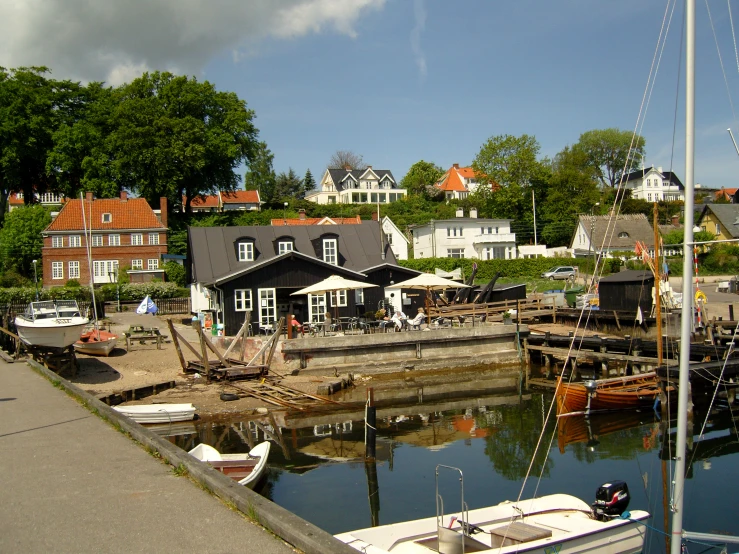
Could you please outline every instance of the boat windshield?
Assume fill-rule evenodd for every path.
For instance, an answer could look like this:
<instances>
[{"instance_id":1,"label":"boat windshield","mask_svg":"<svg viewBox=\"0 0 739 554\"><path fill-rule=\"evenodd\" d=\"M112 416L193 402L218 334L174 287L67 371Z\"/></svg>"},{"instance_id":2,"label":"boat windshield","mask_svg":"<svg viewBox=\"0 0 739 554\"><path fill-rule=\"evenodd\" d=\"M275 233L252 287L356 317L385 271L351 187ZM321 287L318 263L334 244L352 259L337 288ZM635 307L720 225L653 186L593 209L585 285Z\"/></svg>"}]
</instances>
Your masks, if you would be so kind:
<instances>
[{"instance_id":1,"label":"boat windshield","mask_svg":"<svg viewBox=\"0 0 739 554\"><path fill-rule=\"evenodd\" d=\"M23 316L27 319L33 320L48 319L52 319L62 317L80 317L79 308L75 300L62 300L60 301L47 301L33 302L29 304Z\"/></svg>"}]
</instances>

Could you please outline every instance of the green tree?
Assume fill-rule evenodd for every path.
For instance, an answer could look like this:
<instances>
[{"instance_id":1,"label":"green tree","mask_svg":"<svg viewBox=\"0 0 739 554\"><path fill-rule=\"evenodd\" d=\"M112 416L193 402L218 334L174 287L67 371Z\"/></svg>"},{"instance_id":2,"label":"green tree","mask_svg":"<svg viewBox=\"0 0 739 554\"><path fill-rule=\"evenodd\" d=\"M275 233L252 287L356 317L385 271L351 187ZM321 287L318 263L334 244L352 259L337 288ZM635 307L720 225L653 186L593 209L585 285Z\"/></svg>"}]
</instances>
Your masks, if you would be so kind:
<instances>
[{"instance_id":1,"label":"green tree","mask_svg":"<svg viewBox=\"0 0 739 554\"><path fill-rule=\"evenodd\" d=\"M241 178L235 171L241 163L251 164L258 146L257 130L252 121L254 114L235 93L217 91L211 83L169 73L146 73L121 89L121 97L113 116L114 130L110 138L113 174L121 187L132 191L145 198L153 205L162 197L167 197L172 205L179 205L184 197L184 212L190 212L191 199L196 196L236 190Z\"/></svg>"},{"instance_id":2,"label":"green tree","mask_svg":"<svg viewBox=\"0 0 739 554\"><path fill-rule=\"evenodd\" d=\"M630 172L631 168L640 167L645 153L645 139L638 135L634 135L629 131L624 131L614 128L599 130L593 130L583 133L573 148L584 153L595 175L603 186L616 186L625 172Z\"/></svg>"},{"instance_id":3,"label":"green tree","mask_svg":"<svg viewBox=\"0 0 739 554\"><path fill-rule=\"evenodd\" d=\"M274 156L267 146L266 142L260 141L257 145L253 159L245 176L245 190L256 190L259 192L260 200L264 202L271 202L274 196L275 184L275 173L273 169L273 164Z\"/></svg>"},{"instance_id":4,"label":"green tree","mask_svg":"<svg viewBox=\"0 0 739 554\"><path fill-rule=\"evenodd\" d=\"M474 160L472 166L478 178L490 180L502 187L513 185L524 187L528 186L539 170L539 163L537 159L540 147L535 137L523 134L519 137L508 135L500 135L489 138L482 146Z\"/></svg>"},{"instance_id":5,"label":"green tree","mask_svg":"<svg viewBox=\"0 0 739 554\"><path fill-rule=\"evenodd\" d=\"M421 195L428 195L429 187L433 187L435 183L439 181L444 174L443 169L434 163L421 160L412 165L406 174L400 182L400 186L407 190L408 194Z\"/></svg>"},{"instance_id":6,"label":"green tree","mask_svg":"<svg viewBox=\"0 0 739 554\"><path fill-rule=\"evenodd\" d=\"M0 232L0 262L3 271L15 271L26 277L33 278L33 259L39 260L37 269L39 273L39 282L41 278L42 265L40 262L43 243L42 231L51 223L51 217L49 211L39 204L18 208L7 214L4 224Z\"/></svg>"},{"instance_id":7,"label":"green tree","mask_svg":"<svg viewBox=\"0 0 739 554\"><path fill-rule=\"evenodd\" d=\"M275 181L275 188L273 201L284 201L291 198L302 198L305 194L304 182L295 172L291 167L287 173L282 172L277 175Z\"/></svg>"},{"instance_id":8,"label":"green tree","mask_svg":"<svg viewBox=\"0 0 739 554\"><path fill-rule=\"evenodd\" d=\"M306 192L313 191L316 187L316 182L310 170L311 169L307 169L303 180L304 184L304 188Z\"/></svg>"},{"instance_id":9,"label":"green tree","mask_svg":"<svg viewBox=\"0 0 739 554\"><path fill-rule=\"evenodd\" d=\"M167 281L175 283L179 286L182 287L186 286L186 274L184 266L174 261L169 261L163 265Z\"/></svg>"}]
</instances>

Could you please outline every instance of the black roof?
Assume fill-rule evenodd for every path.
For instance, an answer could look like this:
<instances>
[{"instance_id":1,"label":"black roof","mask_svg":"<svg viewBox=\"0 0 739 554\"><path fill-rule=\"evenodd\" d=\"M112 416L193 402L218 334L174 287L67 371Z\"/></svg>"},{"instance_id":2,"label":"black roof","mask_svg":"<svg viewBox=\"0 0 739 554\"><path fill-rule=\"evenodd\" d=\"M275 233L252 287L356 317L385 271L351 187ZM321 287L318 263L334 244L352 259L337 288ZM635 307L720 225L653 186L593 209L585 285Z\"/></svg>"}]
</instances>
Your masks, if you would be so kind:
<instances>
[{"instance_id":1,"label":"black roof","mask_svg":"<svg viewBox=\"0 0 739 554\"><path fill-rule=\"evenodd\" d=\"M377 221L364 221L357 225L255 226L212 227L188 227L189 252L192 265L192 281L208 284L225 281L249 271L288 256L331 267L321 258L322 238L337 237L339 264L337 272L346 274L350 272L360 273L364 270L387 263L397 265L395 257L388 244L384 241L385 259L381 256L380 227ZM255 260L242 262L237 259L237 242L253 240ZM278 255L278 239L292 239L294 252Z\"/></svg>"},{"instance_id":2,"label":"black roof","mask_svg":"<svg viewBox=\"0 0 739 554\"><path fill-rule=\"evenodd\" d=\"M370 170L378 177L378 181L382 182L384 177L388 176L391 181L393 188L398 188L397 184L390 170L377 170L369 168L359 170L357 169L350 170L344 169L329 169L328 170L337 191L341 191L344 190L345 178L350 174L357 183L360 179L360 178L366 171Z\"/></svg>"},{"instance_id":3,"label":"black roof","mask_svg":"<svg viewBox=\"0 0 739 554\"><path fill-rule=\"evenodd\" d=\"M637 270L626 270L601 278L599 282L602 283L633 282L642 282L650 280L654 280L654 276L651 271Z\"/></svg>"},{"instance_id":4,"label":"black roof","mask_svg":"<svg viewBox=\"0 0 739 554\"><path fill-rule=\"evenodd\" d=\"M652 167L648 167L650 168L640 169L632 172L628 174L623 177L623 181L626 182L637 179L642 179L646 173L656 168ZM680 180L674 172L668 171L661 172L663 179L668 180L672 184L677 185L679 189L684 189L684 186Z\"/></svg>"}]
</instances>

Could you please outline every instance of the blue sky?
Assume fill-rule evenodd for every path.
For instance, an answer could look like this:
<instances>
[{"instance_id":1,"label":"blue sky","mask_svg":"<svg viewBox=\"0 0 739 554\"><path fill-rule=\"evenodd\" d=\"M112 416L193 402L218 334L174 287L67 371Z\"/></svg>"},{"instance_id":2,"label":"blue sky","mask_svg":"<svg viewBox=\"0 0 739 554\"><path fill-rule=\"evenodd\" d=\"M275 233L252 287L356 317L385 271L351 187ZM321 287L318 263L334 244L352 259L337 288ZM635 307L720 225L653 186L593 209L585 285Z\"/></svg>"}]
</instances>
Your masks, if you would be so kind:
<instances>
[{"instance_id":1,"label":"blue sky","mask_svg":"<svg viewBox=\"0 0 739 554\"><path fill-rule=\"evenodd\" d=\"M498 134L534 135L541 145L541 156L553 156L587 130L611 127L634 130L667 1L517 0L303 0L185 2L134 0L120 8L114 0L99 0L92 11L84 0L71 0L61 7L51 0L37 0L33 9L21 8L11 0L0 0L0 66L49 65L57 78L104 79L115 85L149 69L167 69L209 80L222 90L234 90L256 113L260 134L274 154L276 171L311 169L317 180L336 150L353 150L377 169L391 169L398 180L420 158L447 168L453 163L469 164L487 138ZM739 160L725 128L739 129L731 106L704 2L698 2L698 59L696 181L710 187L739 187ZM677 83L678 53L683 27L683 8L678 6L672 19L666 47L642 130L647 142L646 164L670 168L683 177L683 85ZM708 0L732 99L739 106L739 77L726 1ZM676 100L677 122L674 157L671 161ZM739 3L733 15L739 24Z\"/></svg>"}]
</instances>

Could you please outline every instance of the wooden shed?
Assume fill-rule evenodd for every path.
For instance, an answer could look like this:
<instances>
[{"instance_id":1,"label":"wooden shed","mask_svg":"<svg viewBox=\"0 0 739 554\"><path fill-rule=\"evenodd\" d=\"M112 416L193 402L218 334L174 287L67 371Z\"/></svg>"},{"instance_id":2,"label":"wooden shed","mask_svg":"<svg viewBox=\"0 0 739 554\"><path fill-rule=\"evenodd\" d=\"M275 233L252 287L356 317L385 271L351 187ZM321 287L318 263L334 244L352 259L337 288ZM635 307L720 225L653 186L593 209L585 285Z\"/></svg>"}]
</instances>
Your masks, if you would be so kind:
<instances>
[{"instance_id":1,"label":"wooden shed","mask_svg":"<svg viewBox=\"0 0 739 554\"><path fill-rule=\"evenodd\" d=\"M654 276L650 271L634 270L627 270L605 277L600 280L598 288L600 310L627 312L636 314L639 306L645 319L651 314L652 306L652 290L654 286Z\"/></svg>"}]
</instances>

